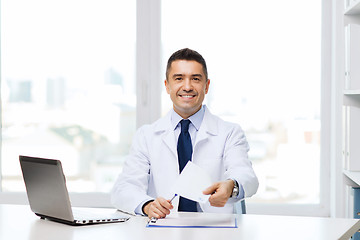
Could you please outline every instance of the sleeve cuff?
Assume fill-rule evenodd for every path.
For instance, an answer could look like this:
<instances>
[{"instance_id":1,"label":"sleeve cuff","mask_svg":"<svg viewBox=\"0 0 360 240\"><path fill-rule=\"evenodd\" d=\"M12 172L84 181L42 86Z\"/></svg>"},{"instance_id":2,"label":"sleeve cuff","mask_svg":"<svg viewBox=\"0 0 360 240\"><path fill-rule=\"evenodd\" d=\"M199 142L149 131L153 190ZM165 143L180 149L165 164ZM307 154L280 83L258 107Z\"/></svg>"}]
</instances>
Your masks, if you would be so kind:
<instances>
[{"instance_id":1,"label":"sleeve cuff","mask_svg":"<svg viewBox=\"0 0 360 240\"><path fill-rule=\"evenodd\" d=\"M244 198L244 190L242 185L240 184L239 183L239 182L232 178L230 179L234 181L237 183L237 184L239 188L239 192L237 196L231 199L240 200Z\"/></svg>"},{"instance_id":2,"label":"sleeve cuff","mask_svg":"<svg viewBox=\"0 0 360 240\"><path fill-rule=\"evenodd\" d=\"M149 199L145 200L137 206L135 210L135 214L147 216L148 215L144 213L143 209L146 204L150 202L154 201L154 199L148 200Z\"/></svg>"}]
</instances>

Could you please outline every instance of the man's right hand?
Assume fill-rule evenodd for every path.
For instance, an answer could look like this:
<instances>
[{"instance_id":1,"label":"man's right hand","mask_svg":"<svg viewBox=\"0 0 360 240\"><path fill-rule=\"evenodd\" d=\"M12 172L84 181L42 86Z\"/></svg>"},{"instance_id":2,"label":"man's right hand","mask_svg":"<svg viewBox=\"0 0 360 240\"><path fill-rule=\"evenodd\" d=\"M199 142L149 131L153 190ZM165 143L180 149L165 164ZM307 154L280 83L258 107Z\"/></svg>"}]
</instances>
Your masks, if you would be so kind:
<instances>
[{"instance_id":1,"label":"man's right hand","mask_svg":"<svg viewBox=\"0 0 360 240\"><path fill-rule=\"evenodd\" d=\"M146 204L143 208L144 209L144 213L148 215L149 218L153 218L152 217L157 218L159 218L157 219L166 217L166 215L170 214L170 209L173 209L173 205L170 202L170 200L167 200L161 197L158 197L153 201Z\"/></svg>"}]
</instances>

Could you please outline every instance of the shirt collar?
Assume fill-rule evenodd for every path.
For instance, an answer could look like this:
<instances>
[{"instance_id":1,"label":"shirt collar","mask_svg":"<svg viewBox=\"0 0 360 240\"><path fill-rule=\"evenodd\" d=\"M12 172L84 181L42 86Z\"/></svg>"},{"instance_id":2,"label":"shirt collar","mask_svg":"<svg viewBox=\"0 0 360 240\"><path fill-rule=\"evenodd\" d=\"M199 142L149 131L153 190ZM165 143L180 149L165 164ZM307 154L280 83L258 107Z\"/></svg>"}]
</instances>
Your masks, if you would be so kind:
<instances>
[{"instance_id":1,"label":"shirt collar","mask_svg":"<svg viewBox=\"0 0 360 240\"><path fill-rule=\"evenodd\" d=\"M200 127L204 116L205 110L205 105L203 105L200 109L199 111L192 115L188 118L196 129L198 131ZM183 118L172 109L171 116L171 123L174 130L175 130L179 123Z\"/></svg>"}]
</instances>

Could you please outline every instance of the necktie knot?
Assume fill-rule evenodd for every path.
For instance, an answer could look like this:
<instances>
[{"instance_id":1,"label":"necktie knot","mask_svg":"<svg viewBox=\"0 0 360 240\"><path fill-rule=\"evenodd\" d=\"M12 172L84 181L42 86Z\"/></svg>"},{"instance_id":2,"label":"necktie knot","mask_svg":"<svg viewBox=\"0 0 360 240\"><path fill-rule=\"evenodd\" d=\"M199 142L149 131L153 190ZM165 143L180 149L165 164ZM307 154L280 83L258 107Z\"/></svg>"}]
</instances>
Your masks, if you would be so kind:
<instances>
[{"instance_id":1,"label":"necktie knot","mask_svg":"<svg viewBox=\"0 0 360 240\"><path fill-rule=\"evenodd\" d=\"M181 132L186 133L187 133L189 128L190 120L186 119L186 120L184 119L180 121L181 127Z\"/></svg>"}]
</instances>

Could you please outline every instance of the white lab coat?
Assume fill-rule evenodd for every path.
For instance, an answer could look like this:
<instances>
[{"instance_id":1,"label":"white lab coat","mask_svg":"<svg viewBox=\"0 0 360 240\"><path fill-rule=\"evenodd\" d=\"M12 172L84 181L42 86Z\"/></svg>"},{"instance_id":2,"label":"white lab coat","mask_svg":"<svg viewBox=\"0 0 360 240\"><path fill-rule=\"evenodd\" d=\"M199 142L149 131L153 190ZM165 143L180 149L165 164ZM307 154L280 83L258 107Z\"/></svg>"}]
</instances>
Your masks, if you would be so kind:
<instances>
[{"instance_id":1,"label":"white lab coat","mask_svg":"<svg viewBox=\"0 0 360 240\"><path fill-rule=\"evenodd\" d=\"M175 194L171 190L174 183L179 174L177 151L177 140L171 125L171 111L169 114L150 125L144 125L136 132L130 152L127 158L122 172L114 185L111 196L112 205L121 210L133 213L137 206L147 200L150 200L160 196L169 199ZM205 111L202 123L197 133L195 143L193 143L193 154L192 161L209 173L213 182L221 181L231 178L236 179L238 183L242 185L245 193L245 197L249 197L256 193L258 186L258 181L247 155L249 147L243 131L238 124L226 122L216 116L211 114L205 105ZM215 212L234 213L234 207L235 199L230 198L224 207L220 208L210 206L209 202L199 205L204 212ZM175 198L173 202L174 210L172 211L177 211L179 198Z\"/></svg>"}]
</instances>

